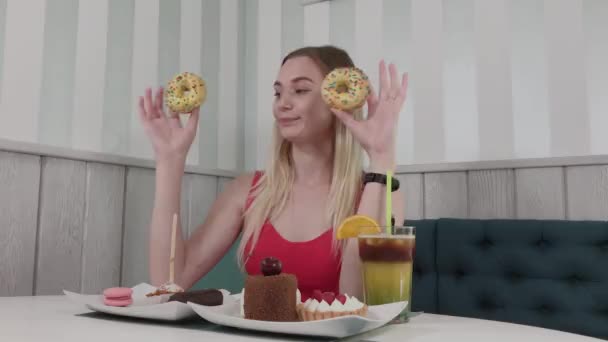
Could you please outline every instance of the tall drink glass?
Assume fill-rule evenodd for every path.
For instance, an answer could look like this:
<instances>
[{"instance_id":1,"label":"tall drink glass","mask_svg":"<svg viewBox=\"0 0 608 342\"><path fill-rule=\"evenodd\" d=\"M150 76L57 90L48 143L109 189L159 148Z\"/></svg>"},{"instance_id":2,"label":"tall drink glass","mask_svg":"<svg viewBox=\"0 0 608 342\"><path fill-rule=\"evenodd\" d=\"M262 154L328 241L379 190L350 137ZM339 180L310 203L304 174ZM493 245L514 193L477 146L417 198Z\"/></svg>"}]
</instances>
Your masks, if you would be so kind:
<instances>
[{"instance_id":1,"label":"tall drink glass","mask_svg":"<svg viewBox=\"0 0 608 342\"><path fill-rule=\"evenodd\" d=\"M405 322L410 311L413 264L413 259L415 251L415 227L409 226L398 226L392 228L392 234L385 233L362 235L358 235L359 254L362 265L362 272L364 291L364 300L367 305L377 305L403 301L409 302L404 311L396 318L396 322Z\"/></svg>"}]
</instances>

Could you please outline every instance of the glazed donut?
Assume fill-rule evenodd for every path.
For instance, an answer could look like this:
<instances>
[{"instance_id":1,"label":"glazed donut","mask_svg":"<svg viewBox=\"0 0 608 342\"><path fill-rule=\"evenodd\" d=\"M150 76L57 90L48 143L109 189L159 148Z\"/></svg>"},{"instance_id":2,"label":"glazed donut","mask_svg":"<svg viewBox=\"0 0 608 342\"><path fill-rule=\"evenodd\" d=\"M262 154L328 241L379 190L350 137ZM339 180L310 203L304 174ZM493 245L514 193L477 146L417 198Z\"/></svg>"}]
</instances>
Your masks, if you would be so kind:
<instances>
[{"instance_id":1,"label":"glazed donut","mask_svg":"<svg viewBox=\"0 0 608 342\"><path fill-rule=\"evenodd\" d=\"M369 80L366 74L360 69L356 67L341 67L333 70L325 77L322 83L321 93L323 99L330 107L344 111L350 111L362 107L366 100L370 92Z\"/></svg>"},{"instance_id":2,"label":"glazed donut","mask_svg":"<svg viewBox=\"0 0 608 342\"><path fill-rule=\"evenodd\" d=\"M166 92L166 101L170 110L176 113L190 113L195 108L200 106L206 100L206 85L202 78L193 73L187 72L182 72L169 81Z\"/></svg>"}]
</instances>

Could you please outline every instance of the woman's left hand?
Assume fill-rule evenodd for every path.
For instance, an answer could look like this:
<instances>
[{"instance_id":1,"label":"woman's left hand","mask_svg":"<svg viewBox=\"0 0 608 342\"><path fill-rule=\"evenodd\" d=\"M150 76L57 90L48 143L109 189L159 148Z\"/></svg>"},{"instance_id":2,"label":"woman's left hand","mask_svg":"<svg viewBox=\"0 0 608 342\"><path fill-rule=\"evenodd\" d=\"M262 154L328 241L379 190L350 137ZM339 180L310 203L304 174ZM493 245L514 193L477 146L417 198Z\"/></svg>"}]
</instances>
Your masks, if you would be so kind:
<instances>
[{"instance_id":1,"label":"woman's left hand","mask_svg":"<svg viewBox=\"0 0 608 342\"><path fill-rule=\"evenodd\" d=\"M349 113L335 109L331 110L347 127L369 155L372 168L394 168L395 159L395 133L399 115L407 96L408 74L404 73L400 79L395 66L392 62L389 66L390 79L385 64L382 60L379 65L380 89L377 97L372 88L367 100L368 110L368 116L366 120L358 121Z\"/></svg>"}]
</instances>

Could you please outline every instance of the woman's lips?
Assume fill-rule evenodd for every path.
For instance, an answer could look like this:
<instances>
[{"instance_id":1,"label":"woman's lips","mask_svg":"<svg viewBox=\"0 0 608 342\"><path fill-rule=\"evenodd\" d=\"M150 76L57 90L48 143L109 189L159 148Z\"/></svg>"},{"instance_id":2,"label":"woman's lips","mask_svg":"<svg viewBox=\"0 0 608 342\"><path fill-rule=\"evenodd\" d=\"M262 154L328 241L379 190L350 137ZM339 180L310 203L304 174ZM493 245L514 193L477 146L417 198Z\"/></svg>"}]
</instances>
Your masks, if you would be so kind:
<instances>
[{"instance_id":1,"label":"woman's lips","mask_svg":"<svg viewBox=\"0 0 608 342\"><path fill-rule=\"evenodd\" d=\"M301 118L297 117L293 117L291 118L280 118L277 120L280 125L289 125L294 123Z\"/></svg>"}]
</instances>

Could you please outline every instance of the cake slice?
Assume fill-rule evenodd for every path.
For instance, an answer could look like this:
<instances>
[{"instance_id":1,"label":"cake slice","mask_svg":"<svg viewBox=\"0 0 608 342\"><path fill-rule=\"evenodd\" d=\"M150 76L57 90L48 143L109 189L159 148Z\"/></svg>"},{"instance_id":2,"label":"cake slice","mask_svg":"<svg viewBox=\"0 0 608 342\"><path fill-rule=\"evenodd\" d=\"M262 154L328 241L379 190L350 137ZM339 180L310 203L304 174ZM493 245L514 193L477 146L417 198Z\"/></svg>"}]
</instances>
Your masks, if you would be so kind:
<instances>
[{"instance_id":1,"label":"cake slice","mask_svg":"<svg viewBox=\"0 0 608 342\"><path fill-rule=\"evenodd\" d=\"M318 290L315 290L312 297L305 302L299 305L297 310L299 319L303 321L307 321L320 320L343 316L356 315L366 318L368 309L367 305L359 301L356 297L345 294L338 294L337 296L331 292L322 292Z\"/></svg>"}]
</instances>

